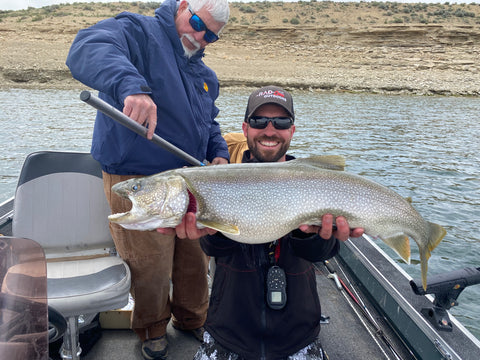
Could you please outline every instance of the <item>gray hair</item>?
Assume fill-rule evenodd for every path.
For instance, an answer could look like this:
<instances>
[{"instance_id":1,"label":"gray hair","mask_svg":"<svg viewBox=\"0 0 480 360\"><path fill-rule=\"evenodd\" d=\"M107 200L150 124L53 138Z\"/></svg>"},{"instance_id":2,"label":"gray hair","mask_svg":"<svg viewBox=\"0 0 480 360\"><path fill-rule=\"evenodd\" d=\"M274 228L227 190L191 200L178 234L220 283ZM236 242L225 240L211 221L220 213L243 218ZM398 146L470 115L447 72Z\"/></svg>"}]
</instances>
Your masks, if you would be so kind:
<instances>
[{"instance_id":1,"label":"gray hair","mask_svg":"<svg viewBox=\"0 0 480 360\"><path fill-rule=\"evenodd\" d=\"M215 21L222 23L227 24L229 17L230 13L228 0L187 0L193 10L195 12L205 7L209 12L212 16Z\"/></svg>"}]
</instances>

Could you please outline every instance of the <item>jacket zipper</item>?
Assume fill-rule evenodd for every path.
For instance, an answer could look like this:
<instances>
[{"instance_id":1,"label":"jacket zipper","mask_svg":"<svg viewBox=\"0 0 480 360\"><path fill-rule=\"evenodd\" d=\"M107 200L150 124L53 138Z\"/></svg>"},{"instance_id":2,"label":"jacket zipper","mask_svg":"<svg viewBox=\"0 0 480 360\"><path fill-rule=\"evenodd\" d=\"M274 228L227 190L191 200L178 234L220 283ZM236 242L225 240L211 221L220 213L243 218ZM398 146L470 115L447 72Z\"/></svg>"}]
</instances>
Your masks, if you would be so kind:
<instances>
[{"instance_id":1,"label":"jacket zipper","mask_svg":"<svg viewBox=\"0 0 480 360\"><path fill-rule=\"evenodd\" d=\"M264 294L262 294L261 302L262 306L261 318L261 322L263 329L263 333L265 334L267 326L266 313L266 303L264 298ZM260 344L260 348L261 352L260 355L260 360L265 360L266 358L265 340L263 336ZM262 265L262 281L263 289L264 289L263 293L265 293L265 273Z\"/></svg>"}]
</instances>

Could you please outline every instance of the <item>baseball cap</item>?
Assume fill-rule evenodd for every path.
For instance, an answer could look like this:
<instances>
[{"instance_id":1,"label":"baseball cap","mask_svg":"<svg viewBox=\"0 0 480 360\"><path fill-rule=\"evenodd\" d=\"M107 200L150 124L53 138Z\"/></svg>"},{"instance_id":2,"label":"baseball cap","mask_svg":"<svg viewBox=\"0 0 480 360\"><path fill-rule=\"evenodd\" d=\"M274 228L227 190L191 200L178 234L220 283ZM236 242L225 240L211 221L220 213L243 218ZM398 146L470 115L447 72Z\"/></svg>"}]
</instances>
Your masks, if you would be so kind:
<instances>
[{"instance_id":1,"label":"baseball cap","mask_svg":"<svg viewBox=\"0 0 480 360\"><path fill-rule=\"evenodd\" d=\"M261 106L265 104L276 104L282 106L287 112L293 120L295 119L294 112L293 104L293 100L290 93L279 87L270 85L253 91L249 97L246 110L245 117L245 121L252 116L257 109Z\"/></svg>"}]
</instances>

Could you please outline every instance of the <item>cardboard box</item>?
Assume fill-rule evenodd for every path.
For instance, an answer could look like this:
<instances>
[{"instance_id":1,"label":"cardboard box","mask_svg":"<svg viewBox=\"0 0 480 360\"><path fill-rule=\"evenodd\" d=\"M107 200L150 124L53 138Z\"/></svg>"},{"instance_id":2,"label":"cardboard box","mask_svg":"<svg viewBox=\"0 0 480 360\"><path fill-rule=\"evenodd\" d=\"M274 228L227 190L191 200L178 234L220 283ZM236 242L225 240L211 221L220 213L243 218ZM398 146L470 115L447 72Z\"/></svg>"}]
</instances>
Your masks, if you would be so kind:
<instances>
[{"instance_id":1,"label":"cardboard box","mask_svg":"<svg viewBox=\"0 0 480 360\"><path fill-rule=\"evenodd\" d=\"M134 303L133 297L129 296L129 303L124 307L120 309L101 312L99 318L100 324L102 329L131 329L131 317L133 309Z\"/></svg>"}]
</instances>

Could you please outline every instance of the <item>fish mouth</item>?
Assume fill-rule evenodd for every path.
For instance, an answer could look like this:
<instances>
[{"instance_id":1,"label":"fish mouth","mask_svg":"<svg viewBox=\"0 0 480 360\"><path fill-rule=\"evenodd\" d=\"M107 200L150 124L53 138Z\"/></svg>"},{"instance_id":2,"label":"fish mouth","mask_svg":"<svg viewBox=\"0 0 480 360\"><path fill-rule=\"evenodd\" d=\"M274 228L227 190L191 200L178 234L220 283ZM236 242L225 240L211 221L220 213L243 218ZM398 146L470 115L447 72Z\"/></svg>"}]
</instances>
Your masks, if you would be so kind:
<instances>
[{"instance_id":1,"label":"fish mouth","mask_svg":"<svg viewBox=\"0 0 480 360\"><path fill-rule=\"evenodd\" d=\"M133 230L144 231L146 230L151 231L163 227L169 227L165 225L164 219L156 217L145 217L135 216L129 212L119 213L108 216L108 220L119 225L126 229Z\"/></svg>"},{"instance_id":2,"label":"fish mouth","mask_svg":"<svg viewBox=\"0 0 480 360\"><path fill-rule=\"evenodd\" d=\"M108 216L108 219L113 222L118 223L123 221L129 214L129 212L124 212L122 213L115 213Z\"/></svg>"},{"instance_id":3,"label":"fish mouth","mask_svg":"<svg viewBox=\"0 0 480 360\"><path fill-rule=\"evenodd\" d=\"M109 221L120 224L128 224L137 222L141 223L149 220L151 218L142 209L135 206L135 203L132 203L132 207L129 211L117 213L114 213L108 216Z\"/></svg>"}]
</instances>

